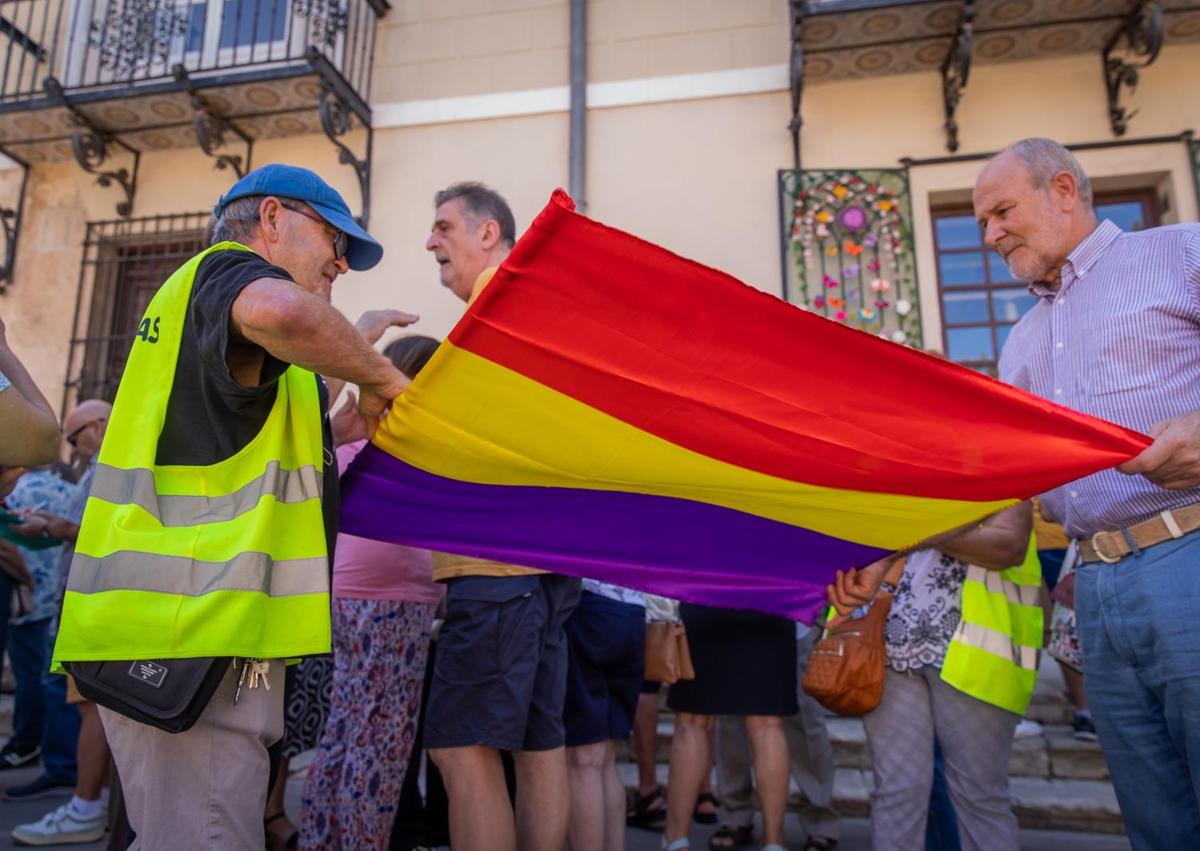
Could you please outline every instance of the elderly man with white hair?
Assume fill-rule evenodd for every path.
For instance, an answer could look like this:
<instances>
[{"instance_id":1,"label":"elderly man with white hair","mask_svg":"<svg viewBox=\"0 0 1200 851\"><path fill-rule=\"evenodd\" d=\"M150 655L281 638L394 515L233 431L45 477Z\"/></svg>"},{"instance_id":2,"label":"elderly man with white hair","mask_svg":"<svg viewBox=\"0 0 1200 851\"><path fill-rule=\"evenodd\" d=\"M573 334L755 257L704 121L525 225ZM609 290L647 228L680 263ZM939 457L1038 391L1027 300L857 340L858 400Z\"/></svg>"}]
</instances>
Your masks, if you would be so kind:
<instances>
[{"instance_id":1,"label":"elderly man with white hair","mask_svg":"<svg viewBox=\"0 0 1200 851\"><path fill-rule=\"evenodd\" d=\"M1090 181L1072 154L1056 141L1035 138L1016 142L991 160L978 178L972 201L987 244L1001 255L1015 277L1025 280L1038 301L1011 331L999 362L1001 378L1047 399L1151 435L1154 443L1131 461L1062 486L1042 496L1043 508L1079 542L1080 564L1075 598L1086 669L1087 693L1131 841L1137 849L1192 848L1200 831L1200 562L1200 374L1200 224L1179 224L1126 234L1111 221L1096 222Z\"/></svg>"}]
</instances>

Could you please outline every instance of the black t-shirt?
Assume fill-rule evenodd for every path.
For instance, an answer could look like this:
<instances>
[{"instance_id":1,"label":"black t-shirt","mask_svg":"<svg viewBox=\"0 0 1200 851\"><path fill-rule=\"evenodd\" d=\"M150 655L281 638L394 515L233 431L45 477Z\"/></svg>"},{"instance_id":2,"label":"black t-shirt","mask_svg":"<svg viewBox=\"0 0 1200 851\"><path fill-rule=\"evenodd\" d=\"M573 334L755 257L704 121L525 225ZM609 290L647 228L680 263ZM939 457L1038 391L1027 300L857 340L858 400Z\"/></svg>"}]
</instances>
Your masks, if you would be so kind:
<instances>
[{"instance_id":1,"label":"black t-shirt","mask_svg":"<svg viewBox=\"0 0 1200 851\"><path fill-rule=\"evenodd\" d=\"M252 350L260 348L231 334L230 322L232 305L244 287L261 277L292 281L286 270L270 264L251 251L225 250L207 255L197 270L183 327L174 380L163 429L158 442L156 462L160 465L208 466L224 461L243 449L261 430L276 398L277 382L289 366L264 351L259 386L243 387L231 376L226 359L229 350ZM329 417L325 414L322 427L325 452L323 476L323 513L328 550L332 558L338 511L338 482ZM322 412L328 409L328 394L323 379L317 378Z\"/></svg>"}]
</instances>

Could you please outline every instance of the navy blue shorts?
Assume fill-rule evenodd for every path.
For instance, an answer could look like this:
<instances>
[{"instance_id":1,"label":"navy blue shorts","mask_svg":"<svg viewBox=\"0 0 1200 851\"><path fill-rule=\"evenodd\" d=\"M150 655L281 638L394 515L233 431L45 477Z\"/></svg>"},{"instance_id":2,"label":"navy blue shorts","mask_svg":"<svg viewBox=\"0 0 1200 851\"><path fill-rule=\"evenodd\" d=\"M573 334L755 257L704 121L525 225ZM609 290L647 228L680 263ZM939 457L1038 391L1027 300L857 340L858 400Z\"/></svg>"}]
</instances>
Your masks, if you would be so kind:
<instances>
[{"instance_id":1,"label":"navy blue shorts","mask_svg":"<svg viewBox=\"0 0 1200 851\"><path fill-rule=\"evenodd\" d=\"M440 631L426 716L424 746L428 749L481 745L509 751L541 751L564 746L563 710L567 661L564 622L579 603L580 579L550 574L509 577L468 576L448 581L445 619Z\"/></svg>"},{"instance_id":2,"label":"navy blue shorts","mask_svg":"<svg viewBox=\"0 0 1200 851\"><path fill-rule=\"evenodd\" d=\"M643 607L614 600L585 591L575 612L567 621L568 665L564 720L567 746L580 746L610 740L624 741L630 737L639 693L643 684L645 628Z\"/></svg>"}]
</instances>

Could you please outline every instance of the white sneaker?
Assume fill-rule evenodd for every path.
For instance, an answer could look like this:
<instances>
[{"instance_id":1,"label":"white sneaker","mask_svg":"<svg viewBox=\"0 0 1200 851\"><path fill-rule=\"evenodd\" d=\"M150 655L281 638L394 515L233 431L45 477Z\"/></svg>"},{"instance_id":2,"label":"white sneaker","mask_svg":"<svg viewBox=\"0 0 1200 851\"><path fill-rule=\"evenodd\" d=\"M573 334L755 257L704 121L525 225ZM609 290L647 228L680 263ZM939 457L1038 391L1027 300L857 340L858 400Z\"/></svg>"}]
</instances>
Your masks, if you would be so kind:
<instances>
[{"instance_id":1,"label":"white sneaker","mask_svg":"<svg viewBox=\"0 0 1200 851\"><path fill-rule=\"evenodd\" d=\"M1043 731L1042 727L1039 722L1032 720L1022 718L1016 726L1014 733L1014 739L1028 738L1042 735Z\"/></svg>"},{"instance_id":2,"label":"white sneaker","mask_svg":"<svg viewBox=\"0 0 1200 851\"><path fill-rule=\"evenodd\" d=\"M107 808L102 805L94 815L87 817L81 817L69 801L45 816L40 821L18 826L12 830L12 839L17 846L41 846L91 843L103 837L107 826Z\"/></svg>"}]
</instances>

